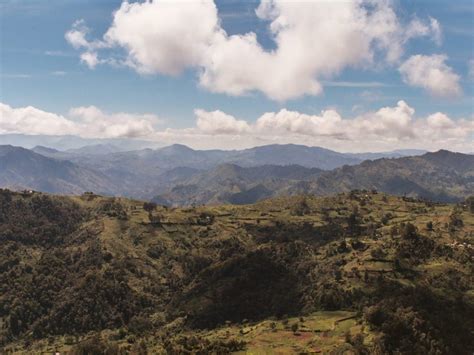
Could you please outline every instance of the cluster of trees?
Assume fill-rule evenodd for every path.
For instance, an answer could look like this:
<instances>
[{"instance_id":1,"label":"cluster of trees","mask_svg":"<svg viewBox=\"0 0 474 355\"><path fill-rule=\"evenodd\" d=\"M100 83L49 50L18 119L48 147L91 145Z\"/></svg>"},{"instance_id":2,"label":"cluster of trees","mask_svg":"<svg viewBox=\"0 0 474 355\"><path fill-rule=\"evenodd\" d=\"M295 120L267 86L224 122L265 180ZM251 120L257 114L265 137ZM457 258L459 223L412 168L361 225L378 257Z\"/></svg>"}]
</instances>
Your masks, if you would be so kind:
<instances>
[{"instance_id":1,"label":"cluster of trees","mask_svg":"<svg viewBox=\"0 0 474 355\"><path fill-rule=\"evenodd\" d=\"M26 196L13 193L7 190L0 190L0 242L11 241L32 245L53 245L60 242L61 238L70 234L76 229L86 216L86 212L76 204L65 198L48 196L40 194L26 195Z\"/></svg>"},{"instance_id":2,"label":"cluster of trees","mask_svg":"<svg viewBox=\"0 0 474 355\"><path fill-rule=\"evenodd\" d=\"M471 332L474 325L474 310L461 299L452 299L446 294L435 293L425 286L419 285L415 287L404 287L395 282L385 282L377 289L379 301L364 309L364 317L373 328L380 331L381 335L374 346L382 353L445 354L469 354L474 345Z\"/></svg>"}]
</instances>

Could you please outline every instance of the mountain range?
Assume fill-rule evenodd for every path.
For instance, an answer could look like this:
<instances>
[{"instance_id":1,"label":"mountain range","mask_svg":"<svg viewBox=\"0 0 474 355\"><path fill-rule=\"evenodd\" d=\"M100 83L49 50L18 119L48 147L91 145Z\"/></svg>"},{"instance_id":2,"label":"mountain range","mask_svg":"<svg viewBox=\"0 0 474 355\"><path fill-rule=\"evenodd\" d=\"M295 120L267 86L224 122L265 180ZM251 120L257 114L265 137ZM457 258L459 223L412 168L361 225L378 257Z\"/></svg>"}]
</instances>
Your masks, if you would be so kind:
<instances>
[{"instance_id":1,"label":"mountain range","mask_svg":"<svg viewBox=\"0 0 474 355\"><path fill-rule=\"evenodd\" d=\"M213 204L227 203L240 204L253 203L265 198L287 195L307 194L326 195L356 189L375 189L393 194L416 196L441 201L457 201L468 195L474 194L474 155L455 153L443 150L431 154L416 150L357 154L341 153L322 148L297 145L271 145L241 150L196 150L178 144L156 149L149 148L129 151L123 151L111 144L95 144L79 148L61 150L40 146L28 149L6 145L0 147L0 186L15 189L31 189L53 193L74 194L90 191L106 195L125 196L150 200L167 205ZM377 158L372 160L362 160L368 157Z\"/></svg>"}]
</instances>

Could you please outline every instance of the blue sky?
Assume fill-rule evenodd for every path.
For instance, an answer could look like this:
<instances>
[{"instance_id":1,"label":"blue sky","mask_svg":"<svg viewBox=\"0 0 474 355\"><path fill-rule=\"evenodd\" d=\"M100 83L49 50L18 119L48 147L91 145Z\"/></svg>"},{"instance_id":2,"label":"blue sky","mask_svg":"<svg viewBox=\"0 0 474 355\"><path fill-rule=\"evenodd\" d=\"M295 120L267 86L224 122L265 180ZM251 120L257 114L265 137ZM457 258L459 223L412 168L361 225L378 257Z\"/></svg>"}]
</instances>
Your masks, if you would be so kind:
<instances>
[{"instance_id":1,"label":"blue sky","mask_svg":"<svg viewBox=\"0 0 474 355\"><path fill-rule=\"evenodd\" d=\"M395 107L401 99L416 110L416 117L423 117L440 111L454 121L461 119L473 120L473 78L469 74L469 61L474 60L474 3L470 1L397 1L390 4L405 27L415 16L424 22L433 17L440 23L443 41L438 45L426 37L415 37L404 44L404 52L395 64L378 64L362 66L344 66L329 78L318 78L324 89L317 95L309 94L282 100L274 100L259 88L235 96L225 92L213 92L199 84L198 69L190 67L177 76L156 72L150 75L144 75L129 67L100 64L91 69L80 60L81 49L74 48L64 37L76 20L83 19L89 30L86 38L100 40L113 21L113 12L120 7L121 1L103 0L1 0L1 84L0 101L13 108L31 106L46 112L68 117L70 108L95 106L108 113L121 112L142 114L149 113L159 117L160 123L155 123L155 129L181 129L194 126L196 121L195 108L210 111L219 110L238 120L243 120L252 125L265 112L278 112L283 109L318 116L322 110L334 109L343 117L352 118L366 112L375 112L383 107ZM443 53L446 57L444 62L459 78L458 83L463 93L455 95L436 95L422 87L405 83L399 69L400 65L414 54L429 56ZM276 44L269 29L269 22L257 17L255 10L261 1L227 1L216 1L221 26L228 36L255 32L260 45L267 51L275 49ZM102 56L124 54L124 48L112 48L98 53Z\"/></svg>"}]
</instances>

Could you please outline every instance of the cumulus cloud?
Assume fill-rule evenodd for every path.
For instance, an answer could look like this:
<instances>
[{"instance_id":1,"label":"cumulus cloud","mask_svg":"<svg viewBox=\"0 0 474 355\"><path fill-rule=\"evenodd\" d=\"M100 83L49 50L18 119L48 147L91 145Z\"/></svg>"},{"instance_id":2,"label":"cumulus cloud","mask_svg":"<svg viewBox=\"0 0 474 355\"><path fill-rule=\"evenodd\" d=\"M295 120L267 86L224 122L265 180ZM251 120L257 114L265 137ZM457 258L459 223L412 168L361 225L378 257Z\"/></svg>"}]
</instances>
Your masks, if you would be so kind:
<instances>
[{"instance_id":1,"label":"cumulus cloud","mask_svg":"<svg viewBox=\"0 0 474 355\"><path fill-rule=\"evenodd\" d=\"M282 0L262 0L255 12L259 19L268 22L269 32L275 44L275 49L269 50L262 46L254 32L230 35L222 28L215 3L211 0L187 1L156 0L142 2L123 2L118 10L114 12L112 24L100 40L90 41L86 38L89 31L82 21L76 22L65 37L73 47L84 51L81 60L91 67L101 63L108 63L110 58L101 60L96 53L103 48L125 48L126 56L120 63L128 66L143 74L155 74L176 75L189 68L197 69L201 86L211 91L233 95L241 95L260 90L271 99L286 100L305 95L318 95L322 90L322 81L335 76L347 67L369 67L377 63L395 64L403 54L405 42L415 37L431 37L437 42L441 42L441 30L438 22L431 18L424 21L415 17L408 23L401 23L390 0L323 1L319 0L293 2Z\"/></svg>"},{"instance_id":2,"label":"cumulus cloud","mask_svg":"<svg viewBox=\"0 0 474 355\"><path fill-rule=\"evenodd\" d=\"M413 55L399 67L399 70L402 75L404 82L412 86L420 87L425 89L433 95L443 97L457 96L461 94L462 90L459 83L461 77L452 70L445 62L447 59L447 55L433 55L429 56L421 55Z\"/></svg>"},{"instance_id":3,"label":"cumulus cloud","mask_svg":"<svg viewBox=\"0 0 474 355\"><path fill-rule=\"evenodd\" d=\"M197 119L196 123L199 130L205 133L216 134L238 134L247 133L250 131L250 127L247 122L242 120L238 120L232 116L225 113L219 110L214 111L210 112L196 108L195 113Z\"/></svg>"},{"instance_id":4,"label":"cumulus cloud","mask_svg":"<svg viewBox=\"0 0 474 355\"><path fill-rule=\"evenodd\" d=\"M20 108L14 108L6 104L0 103L0 134L17 133L35 135L75 135L87 138L113 138L124 137L128 138L141 137L146 137L154 132L153 126L160 121L157 116L149 114L142 115L136 114L117 113L111 114L105 113L94 106L74 108L70 110L68 117L57 114L44 111L31 106Z\"/></svg>"},{"instance_id":5,"label":"cumulus cloud","mask_svg":"<svg viewBox=\"0 0 474 355\"><path fill-rule=\"evenodd\" d=\"M5 104L0 104L0 134L13 133L53 135L63 135L68 134L91 138L138 137L166 144L177 143L187 144L196 148L222 148L227 149L246 148L258 145L291 143L321 146L341 151L378 151L405 148L416 148L433 150L442 148L460 151L471 151L474 137L474 121L472 117L465 119L454 119L443 113L437 112L425 117L417 117L414 108L404 101L399 101L396 105L384 107L377 110L358 114L353 117L344 117L334 109L323 110L320 114L309 114L283 109L277 112L265 112L253 122L242 120L219 110L209 111L198 109L194 110L196 121L195 126L181 129L171 128L161 130L155 129L159 117L149 114L107 113L94 106L72 108L68 113L67 117L37 109L33 107L13 108Z\"/></svg>"},{"instance_id":6,"label":"cumulus cloud","mask_svg":"<svg viewBox=\"0 0 474 355\"><path fill-rule=\"evenodd\" d=\"M77 134L78 132L74 123L60 115L43 111L31 106L20 108L13 108L6 104L0 103L0 134L15 133L21 133L35 135L42 135Z\"/></svg>"},{"instance_id":7,"label":"cumulus cloud","mask_svg":"<svg viewBox=\"0 0 474 355\"><path fill-rule=\"evenodd\" d=\"M273 143L295 143L311 145L318 145L342 151L368 151L407 148L438 149L443 148L464 151L468 151L472 145L474 130L474 122L469 119L459 119L455 120L440 112L424 117L415 117L415 109L403 101L399 101L395 106L383 107L378 110L357 115L356 117L342 117L336 110L325 110L317 115L310 115L285 109L275 112L267 112L258 117L254 123L248 123L220 111L212 111L196 110L196 127L184 129L170 129L154 134L161 140L172 142L178 141L202 148L218 147L237 148Z\"/></svg>"}]
</instances>

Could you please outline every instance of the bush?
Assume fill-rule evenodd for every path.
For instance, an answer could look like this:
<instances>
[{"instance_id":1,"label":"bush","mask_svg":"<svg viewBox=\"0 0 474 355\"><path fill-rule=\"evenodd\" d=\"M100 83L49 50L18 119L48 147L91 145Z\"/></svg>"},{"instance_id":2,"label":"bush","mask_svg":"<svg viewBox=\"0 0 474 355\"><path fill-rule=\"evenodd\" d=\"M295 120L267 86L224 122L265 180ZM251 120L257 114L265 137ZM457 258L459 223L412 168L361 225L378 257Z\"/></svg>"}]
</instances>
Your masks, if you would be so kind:
<instances>
[{"instance_id":1,"label":"bush","mask_svg":"<svg viewBox=\"0 0 474 355\"><path fill-rule=\"evenodd\" d=\"M414 225L409 222L402 227L401 235L403 239L413 239L417 238L418 234L417 229Z\"/></svg>"}]
</instances>

